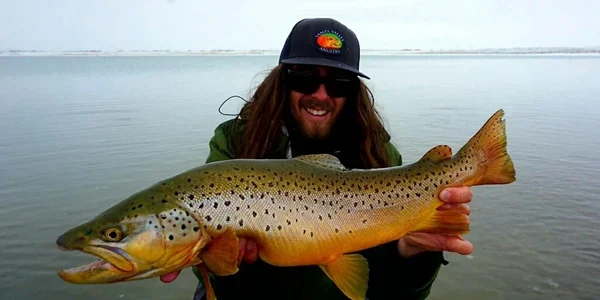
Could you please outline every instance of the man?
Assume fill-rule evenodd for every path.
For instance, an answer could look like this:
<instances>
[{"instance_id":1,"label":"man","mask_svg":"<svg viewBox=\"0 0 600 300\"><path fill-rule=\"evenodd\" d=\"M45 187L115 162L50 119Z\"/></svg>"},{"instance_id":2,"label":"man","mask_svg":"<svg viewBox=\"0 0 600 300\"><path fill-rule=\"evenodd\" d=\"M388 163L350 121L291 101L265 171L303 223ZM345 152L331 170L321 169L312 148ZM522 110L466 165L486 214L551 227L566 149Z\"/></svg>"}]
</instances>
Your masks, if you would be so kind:
<instances>
[{"instance_id":1,"label":"man","mask_svg":"<svg viewBox=\"0 0 600 300\"><path fill-rule=\"evenodd\" d=\"M268 75L236 118L219 125L210 141L210 152L207 162L236 158L289 158L304 154L326 153L335 154L347 168L377 168L402 164L402 157L393 145L374 107L372 94L360 78L370 79L359 71L360 49L358 39L350 29L333 19L304 19L295 25L285 43L277 66ZM443 259L442 250L466 254L472 251L472 244L460 237L420 233L412 233L397 241L362 251L370 266L369 287L367 293L368 299L423 299L428 295L441 264L447 262ZM211 281L219 299L240 299L244 297L263 299L347 299L318 266L294 267L277 267L266 264L257 258L257 246L251 241L241 239L239 261L241 265L238 273L230 276L214 277ZM467 203L471 201L472 193L468 187L445 189L440 196L446 203L439 209L455 209L469 216ZM177 272L160 277L163 282L171 282L178 276ZM198 272L194 270L201 282L195 296L199 299L203 292L202 280Z\"/></svg>"}]
</instances>

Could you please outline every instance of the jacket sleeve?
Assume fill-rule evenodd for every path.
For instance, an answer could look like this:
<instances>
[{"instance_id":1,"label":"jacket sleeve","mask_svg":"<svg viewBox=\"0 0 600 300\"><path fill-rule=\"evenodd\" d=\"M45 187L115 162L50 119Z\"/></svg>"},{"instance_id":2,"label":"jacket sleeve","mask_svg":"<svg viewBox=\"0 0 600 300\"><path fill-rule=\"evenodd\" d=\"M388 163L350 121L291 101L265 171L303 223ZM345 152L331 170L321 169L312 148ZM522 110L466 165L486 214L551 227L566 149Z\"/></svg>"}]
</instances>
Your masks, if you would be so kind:
<instances>
[{"instance_id":1,"label":"jacket sleeve","mask_svg":"<svg viewBox=\"0 0 600 300\"><path fill-rule=\"evenodd\" d=\"M207 163L235 158L235 154L230 144L229 134L227 134L230 130L231 121L228 121L218 126L214 131L214 135L209 142L209 153L207 157L206 162Z\"/></svg>"},{"instance_id":2,"label":"jacket sleeve","mask_svg":"<svg viewBox=\"0 0 600 300\"><path fill-rule=\"evenodd\" d=\"M407 259L402 258L399 254L397 248L397 242L395 241L362 252L367 259L371 270L370 272L369 287L367 297L372 300L379 299L426 299L430 293L433 283L436 278L441 265L447 263L443 256L443 252L424 252ZM393 144L389 143L386 146L388 151L391 165L396 166L402 165L402 156Z\"/></svg>"}]
</instances>

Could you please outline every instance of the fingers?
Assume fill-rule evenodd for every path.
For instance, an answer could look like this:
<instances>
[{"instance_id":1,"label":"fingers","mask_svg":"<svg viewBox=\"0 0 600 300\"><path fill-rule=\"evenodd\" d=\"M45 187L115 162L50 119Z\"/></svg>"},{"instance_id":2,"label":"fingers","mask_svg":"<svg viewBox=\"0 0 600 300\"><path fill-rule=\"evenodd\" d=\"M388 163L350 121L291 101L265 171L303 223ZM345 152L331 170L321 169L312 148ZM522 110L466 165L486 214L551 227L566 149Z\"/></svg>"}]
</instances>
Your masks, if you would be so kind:
<instances>
[{"instance_id":1,"label":"fingers","mask_svg":"<svg viewBox=\"0 0 600 300\"><path fill-rule=\"evenodd\" d=\"M436 210L455 210L462 214L469 216L471 211L470 212L470 208L467 204L459 203L445 203Z\"/></svg>"},{"instance_id":2,"label":"fingers","mask_svg":"<svg viewBox=\"0 0 600 300\"><path fill-rule=\"evenodd\" d=\"M440 200L450 203L467 203L471 202L473 195L471 188L467 187L450 187L443 190L440 194Z\"/></svg>"},{"instance_id":3,"label":"fingers","mask_svg":"<svg viewBox=\"0 0 600 300\"><path fill-rule=\"evenodd\" d=\"M247 263L253 263L257 260L258 256L258 250L256 245L253 241L249 240L248 240L246 244L246 247L244 257L244 262Z\"/></svg>"},{"instance_id":4,"label":"fingers","mask_svg":"<svg viewBox=\"0 0 600 300\"><path fill-rule=\"evenodd\" d=\"M461 236L452 236L439 234L419 233L410 233L403 237L404 247L405 252L414 254L426 251L442 251L458 253L462 255L467 255L472 253L473 249L473 245Z\"/></svg>"},{"instance_id":5,"label":"fingers","mask_svg":"<svg viewBox=\"0 0 600 300\"><path fill-rule=\"evenodd\" d=\"M449 236L451 237L446 237L444 241L443 240L444 247L450 252L454 252L463 255L468 255L472 253L473 251L473 246L470 242L463 239L460 239L456 237L453 237Z\"/></svg>"},{"instance_id":6,"label":"fingers","mask_svg":"<svg viewBox=\"0 0 600 300\"><path fill-rule=\"evenodd\" d=\"M246 248L247 240L244 238L239 238L239 248L238 252L237 265L239 266L241 263L244 257Z\"/></svg>"},{"instance_id":7,"label":"fingers","mask_svg":"<svg viewBox=\"0 0 600 300\"><path fill-rule=\"evenodd\" d=\"M251 240L248 240L244 238L239 238L239 249L237 262L238 266L240 265L242 261L246 263L253 263L257 260L258 256L258 250L256 244L256 243Z\"/></svg>"},{"instance_id":8,"label":"fingers","mask_svg":"<svg viewBox=\"0 0 600 300\"><path fill-rule=\"evenodd\" d=\"M164 283L169 283L173 281L177 278L180 273L180 271L175 271L177 272L174 272L163 275L160 276L160 280Z\"/></svg>"}]
</instances>

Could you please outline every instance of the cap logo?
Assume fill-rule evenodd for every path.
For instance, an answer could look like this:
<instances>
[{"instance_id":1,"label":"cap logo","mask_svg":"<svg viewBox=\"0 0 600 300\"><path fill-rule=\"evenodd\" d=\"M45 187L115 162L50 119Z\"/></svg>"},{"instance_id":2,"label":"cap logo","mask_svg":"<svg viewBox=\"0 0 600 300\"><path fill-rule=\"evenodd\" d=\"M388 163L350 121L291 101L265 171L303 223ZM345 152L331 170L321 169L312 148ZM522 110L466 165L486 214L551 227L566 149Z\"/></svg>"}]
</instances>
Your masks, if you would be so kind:
<instances>
[{"instance_id":1,"label":"cap logo","mask_svg":"<svg viewBox=\"0 0 600 300\"><path fill-rule=\"evenodd\" d=\"M319 32L315 35L317 47L322 52L330 54L339 54L344 42L344 38L336 31L328 29Z\"/></svg>"}]
</instances>

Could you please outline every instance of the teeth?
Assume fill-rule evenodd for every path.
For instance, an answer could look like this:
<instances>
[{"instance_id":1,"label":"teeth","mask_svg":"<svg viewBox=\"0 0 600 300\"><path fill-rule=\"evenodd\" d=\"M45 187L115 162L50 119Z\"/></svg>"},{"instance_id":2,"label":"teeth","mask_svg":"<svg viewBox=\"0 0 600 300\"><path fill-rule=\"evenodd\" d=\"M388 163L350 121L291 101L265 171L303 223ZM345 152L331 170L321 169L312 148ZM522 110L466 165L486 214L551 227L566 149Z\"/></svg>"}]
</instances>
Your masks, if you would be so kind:
<instances>
[{"instance_id":1,"label":"teeth","mask_svg":"<svg viewBox=\"0 0 600 300\"><path fill-rule=\"evenodd\" d=\"M321 116L326 114L328 112L325 110L316 110L308 108L305 109L311 114L317 116Z\"/></svg>"}]
</instances>

